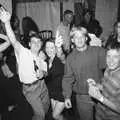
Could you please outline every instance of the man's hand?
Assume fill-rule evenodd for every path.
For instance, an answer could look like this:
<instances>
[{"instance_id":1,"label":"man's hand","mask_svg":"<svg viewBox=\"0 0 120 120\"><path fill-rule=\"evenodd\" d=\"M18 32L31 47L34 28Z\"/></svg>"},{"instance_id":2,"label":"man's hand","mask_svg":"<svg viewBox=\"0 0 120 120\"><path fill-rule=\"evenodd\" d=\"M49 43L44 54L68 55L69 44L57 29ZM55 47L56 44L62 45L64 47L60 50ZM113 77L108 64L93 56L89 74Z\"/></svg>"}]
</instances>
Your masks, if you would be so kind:
<instances>
[{"instance_id":1,"label":"man's hand","mask_svg":"<svg viewBox=\"0 0 120 120\"><path fill-rule=\"evenodd\" d=\"M65 98L65 107L68 109L72 107L71 101L68 97L66 100Z\"/></svg>"},{"instance_id":2,"label":"man's hand","mask_svg":"<svg viewBox=\"0 0 120 120\"><path fill-rule=\"evenodd\" d=\"M89 86L93 86L91 85L95 86L96 84L95 80L94 80L91 78L90 77L87 81Z\"/></svg>"},{"instance_id":3,"label":"man's hand","mask_svg":"<svg viewBox=\"0 0 120 120\"><path fill-rule=\"evenodd\" d=\"M36 75L37 78L39 79L43 78L44 74L44 72L40 70L37 70Z\"/></svg>"},{"instance_id":4,"label":"man's hand","mask_svg":"<svg viewBox=\"0 0 120 120\"><path fill-rule=\"evenodd\" d=\"M95 34L89 34L91 33L88 34L91 39L90 44L90 46L97 46L101 47L102 45L102 44L101 40L97 37L96 36Z\"/></svg>"},{"instance_id":5,"label":"man's hand","mask_svg":"<svg viewBox=\"0 0 120 120\"><path fill-rule=\"evenodd\" d=\"M96 86L89 86L89 91L88 92L90 96L98 100L100 100L102 96L102 95L99 88Z\"/></svg>"},{"instance_id":6,"label":"man's hand","mask_svg":"<svg viewBox=\"0 0 120 120\"><path fill-rule=\"evenodd\" d=\"M63 39L61 35L59 35L59 31L56 31L55 44L55 46L59 48L60 47L63 45Z\"/></svg>"},{"instance_id":7,"label":"man's hand","mask_svg":"<svg viewBox=\"0 0 120 120\"><path fill-rule=\"evenodd\" d=\"M10 13L7 11L2 7L0 9L0 20L4 23L8 22L9 20L10 22L11 17Z\"/></svg>"}]
</instances>

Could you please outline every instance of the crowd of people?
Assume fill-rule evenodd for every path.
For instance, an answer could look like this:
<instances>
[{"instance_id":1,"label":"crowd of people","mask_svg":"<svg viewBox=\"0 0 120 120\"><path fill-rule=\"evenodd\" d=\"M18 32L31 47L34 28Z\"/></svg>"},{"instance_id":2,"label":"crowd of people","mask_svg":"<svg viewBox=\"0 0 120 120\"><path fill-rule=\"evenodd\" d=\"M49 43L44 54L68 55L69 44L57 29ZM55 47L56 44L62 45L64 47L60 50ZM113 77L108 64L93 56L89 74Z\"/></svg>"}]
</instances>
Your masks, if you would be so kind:
<instances>
[{"instance_id":1,"label":"crowd of people","mask_svg":"<svg viewBox=\"0 0 120 120\"><path fill-rule=\"evenodd\" d=\"M49 40L43 41L39 34L39 29L33 19L27 16L23 18L22 25L23 31L24 33L21 37L19 26L19 20L17 16L12 16L4 7L0 7L0 21L1 19L0 28L0 73L0 92L2 97L0 99L0 114L2 120L49 120L53 119L58 120L66 120L70 113L66 116L64 112L71 110L73 112L72 115L77 120L119 120L120 118L120 73L120 21L118 21L114 24L114 28L107 40L105 46L101 41L100 36L103 30L100 24L96 19L92 17L91 11L87 10L84 13L84 18L80 25L75 26L73 23L74 15L72 11L68 10L64 11L63 17L63 21L57 27L55 36L50 38ZM47 116L50 112L51 109L51 118Z\"/></svg>"}]
</instances>

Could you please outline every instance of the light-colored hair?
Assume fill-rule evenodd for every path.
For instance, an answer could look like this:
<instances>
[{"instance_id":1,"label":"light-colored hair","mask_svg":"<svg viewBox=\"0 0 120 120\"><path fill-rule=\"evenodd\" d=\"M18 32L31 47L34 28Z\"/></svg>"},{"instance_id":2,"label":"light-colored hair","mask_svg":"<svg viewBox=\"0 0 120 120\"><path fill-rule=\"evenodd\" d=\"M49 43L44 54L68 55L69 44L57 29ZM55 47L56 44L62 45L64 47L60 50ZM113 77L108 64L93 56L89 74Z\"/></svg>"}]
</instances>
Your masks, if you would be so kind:
<instances>
[{"instance_id":1,"label":"light-colored hair","mask_svg":"<svg viewBox=\"0 0 120 120\"><path fill-rule=\"evenodd\" d=\"M83 27L75 27L71 30L70 35L72 37L76 36L74 35L77 34L79 31L81 33L87 37L88 35L87 29Z\"/></svg>"}]
</instances>

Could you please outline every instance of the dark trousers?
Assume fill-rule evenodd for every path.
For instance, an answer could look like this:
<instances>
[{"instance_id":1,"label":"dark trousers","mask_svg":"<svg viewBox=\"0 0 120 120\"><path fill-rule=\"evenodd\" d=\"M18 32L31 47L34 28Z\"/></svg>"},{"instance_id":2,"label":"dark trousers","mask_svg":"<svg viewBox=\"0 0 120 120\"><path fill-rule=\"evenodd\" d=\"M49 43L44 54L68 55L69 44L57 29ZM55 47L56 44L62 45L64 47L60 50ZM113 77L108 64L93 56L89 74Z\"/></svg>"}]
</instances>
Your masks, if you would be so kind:
<instances>
[{"instance_id":1,"label":"dark trousers","mask_svg":"<svg viewBox=\"0 0 120 120\"><path fill-rule=\"evenodd\" d=\"M13 105L15 106L11 112L10 110L10 112L6 110L3 114L3 115L2 119L5 120L32 120L32 117L33 113L31 105L28 103L25 97L22 92L22 89L20 84L19 79L17 75L13 76L13 77L2 82L2 90L7 99L5 99L5 102L10 104L8 105Z\"/></svg>"},{"instance_id":2,"label":"dark trousers","mask_svg":"<svg viewBox=\"0 0 120 120\"><path fill-rule=\"evenodd\" d=\"M93 106L94 108L94 105L90 97L88 96L90 95L81 95L77 94L76 97L76 106L78 110L78 115L79 113L80 120L93 120L94 118L94 117L93 114L94 116L93 110L94 112Z\"/></svg>"}]
</instances>

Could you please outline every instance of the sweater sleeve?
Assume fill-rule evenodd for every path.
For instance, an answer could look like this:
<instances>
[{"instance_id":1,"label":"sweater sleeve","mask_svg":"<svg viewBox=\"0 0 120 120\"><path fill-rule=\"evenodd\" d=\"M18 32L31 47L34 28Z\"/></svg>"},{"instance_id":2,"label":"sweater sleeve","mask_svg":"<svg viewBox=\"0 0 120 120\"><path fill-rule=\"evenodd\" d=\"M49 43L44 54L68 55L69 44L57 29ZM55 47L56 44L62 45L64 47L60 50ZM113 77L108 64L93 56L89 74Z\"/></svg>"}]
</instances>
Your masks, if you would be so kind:
<instances>
[{"instance_id":1,"label":"sweater sleeve","mask_svg":"<svg viewBox=\"0 0 120 120\"><path fill-rule=\"evenodd\" d=\"M100 47L99 48L99 55L98 53L99 57L98 56L99 60L99 68L102 69L106 68L106 50L104 48Z\"/></svg>"},{"instance_id":2,"label":"sweater sleeve","mask_svg":"<svg viewBox=\"0 0 120 120\"><path fill-rule=\"evenodd\" d=\"M65 65L64 76L63 77L62 84L63 94L64 98L70 98L72 93L72 85L75 79L74 78L74 77L71 65L70 57L69 56L66 60Z\"/></svg>"}]
</instances>

